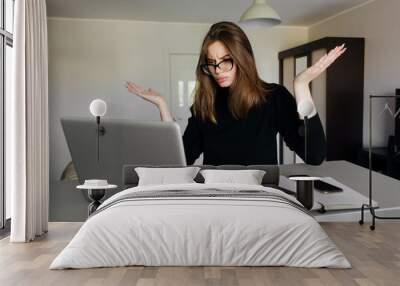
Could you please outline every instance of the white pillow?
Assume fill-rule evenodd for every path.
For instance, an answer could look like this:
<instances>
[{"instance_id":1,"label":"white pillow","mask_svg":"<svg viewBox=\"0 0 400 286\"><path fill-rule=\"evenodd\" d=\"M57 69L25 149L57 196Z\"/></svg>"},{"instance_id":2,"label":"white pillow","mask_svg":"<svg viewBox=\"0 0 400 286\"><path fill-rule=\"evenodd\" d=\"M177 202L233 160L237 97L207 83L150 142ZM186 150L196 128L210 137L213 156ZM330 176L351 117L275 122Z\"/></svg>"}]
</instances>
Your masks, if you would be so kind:
<instances>
[{"instance_id":1,"label":"white pillow","mask_svg":"<svg viewBox=\"0 0 400 286\"><path fill-rule=\"evenodd\" d=\"M136 167L135 170L138 175L139 179L138 186L151 185L176 184L183 183L196 183L194 179L201 168L199 167L145 167Z\"/></svg>"},{"instance_id":2,"label":"white pillow","mask_svg":"<svg viewBox=\"0 0 400 286\"><path fill-rule=\"evenodd\" d=\"M264 174L265 175L266 171L262 170L250 170L252 169L244 170L230 170L208 169L199 171L205 179L205 183L231 183L246 184L261 185Z\"/></svg>"}]
</instances>

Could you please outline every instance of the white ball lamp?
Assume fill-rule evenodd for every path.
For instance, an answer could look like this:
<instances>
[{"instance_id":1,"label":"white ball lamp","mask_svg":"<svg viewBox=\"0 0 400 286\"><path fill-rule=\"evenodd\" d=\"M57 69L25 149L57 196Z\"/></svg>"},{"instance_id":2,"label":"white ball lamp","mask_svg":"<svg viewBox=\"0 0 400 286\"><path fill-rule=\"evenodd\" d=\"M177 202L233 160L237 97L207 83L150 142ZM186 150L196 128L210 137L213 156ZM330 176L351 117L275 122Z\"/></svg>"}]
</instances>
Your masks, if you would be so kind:
<instances>
[{"instance_id":1,"label":"white ball lamp","mask_svg":"<svg viewBox=\"0 0 400 286\"><path fill-rule=\"evenodd\" d=\"M99 163L99 136L102 135L102 137L105 133L105 129L104 126L100 127L100 117L104 116L106 113L107 109L107 105L105 101L101 99L95 99L90 103L90 107L89 108L92 115L96 117L97 129L97 159Z\"/></svg>"},{"instance_id":2,"label":"white ball lamp","mask_svg":"<svg viewBox=\"0 0 400 286\"><path fill-rule=\"evenodd\" d=\"M307 148L308 142L308 117L312 117L316 114L316 110L314 106L314 105L310 99L304 98L305 99L301 99L298 103L297 110L300 116L304 118L304 135L305 145L304 156L305 162L307 165L307 156L308 146Z\"/></svg>"}]
</instances>

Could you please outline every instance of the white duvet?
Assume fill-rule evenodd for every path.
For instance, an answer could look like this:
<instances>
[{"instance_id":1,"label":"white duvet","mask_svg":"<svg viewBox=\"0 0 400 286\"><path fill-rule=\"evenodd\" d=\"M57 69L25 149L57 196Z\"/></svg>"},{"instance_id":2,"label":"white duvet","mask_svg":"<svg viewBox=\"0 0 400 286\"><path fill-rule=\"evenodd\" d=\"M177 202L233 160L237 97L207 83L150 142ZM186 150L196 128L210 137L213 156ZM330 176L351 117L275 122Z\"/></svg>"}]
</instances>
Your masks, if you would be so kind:
<instances>
[{"instance_id":1,"label":"white duvet","mask_svg":"<svg viewBox=\"0 0 400 286\"><path fill-rule=\"evenodd\" d=\"M278 266L351 268L351 265L314 218L291 205L254 198L199 198L195 197L177 198L157 198L134 201L124 201L114 204L110 204L122 196L134 192L173 190L202 190L206 188L216 188L229 191L246 189L267 191L284 196L298 203L294 198L278 190L262 186L235 184L210 184L191 183L165 185L139 186L125 190L107 199L99 208L104 210L90 217L82 226L76 235L50 265L50 269L106 267L136 265L155 266Z\"/></svg>"}]
</instances>

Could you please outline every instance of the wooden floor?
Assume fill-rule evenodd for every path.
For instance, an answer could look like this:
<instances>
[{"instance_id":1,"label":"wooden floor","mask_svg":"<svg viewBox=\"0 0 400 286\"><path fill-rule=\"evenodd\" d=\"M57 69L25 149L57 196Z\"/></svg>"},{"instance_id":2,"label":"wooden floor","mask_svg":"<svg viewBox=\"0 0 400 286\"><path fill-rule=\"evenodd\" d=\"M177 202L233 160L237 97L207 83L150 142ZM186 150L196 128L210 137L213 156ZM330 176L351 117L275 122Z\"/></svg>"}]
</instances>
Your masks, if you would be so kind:
<instances>
[{"instance_id":1,"label":"wooden floor","mask_svg":"<svg viewBox=\"0 0 400 286\"><path fill-rule=\"evenodd\" d=\"M323 227L352 264L353 268L348 270L338 269L315 269L280 267L128 267L75 270L48 270L49 264L79 229L82 223L50 223L48 234L32 243L9 243L8 237L0 241L0 286L13 285L66 285L70 286L81 285L165 285L169 286L188 285L286 285L386 285L400 285L400 222L390 222L378 221L376 231L370 231L367 225L360 226L356 223L322 223Z\"/></svg>"}]
</instances>

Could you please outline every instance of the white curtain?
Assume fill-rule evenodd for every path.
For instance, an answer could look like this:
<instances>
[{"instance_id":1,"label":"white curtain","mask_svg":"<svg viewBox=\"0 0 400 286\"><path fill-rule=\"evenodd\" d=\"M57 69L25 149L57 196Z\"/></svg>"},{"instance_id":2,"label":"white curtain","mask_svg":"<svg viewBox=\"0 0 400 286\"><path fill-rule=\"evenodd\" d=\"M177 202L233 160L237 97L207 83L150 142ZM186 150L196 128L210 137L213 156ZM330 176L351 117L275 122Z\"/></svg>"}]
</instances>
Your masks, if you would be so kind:
<instances>
[{"instance_id":1,"label":"white curtain","mask_svg":"<svg viewBox=\"0 0 400 286\"><path fill-rule=\"evenodd\" d=\"M6 134L10 137L6 146L7 153L6 160L7 167L10 167L9 177L11 190L11 231L10 242L28 242L48 231L49 156L48 119L48 65L46 0L15 0L14 38L14 58L13 91L9 103L10 109L6 114Z\"/></svg>"}]
</instances>

